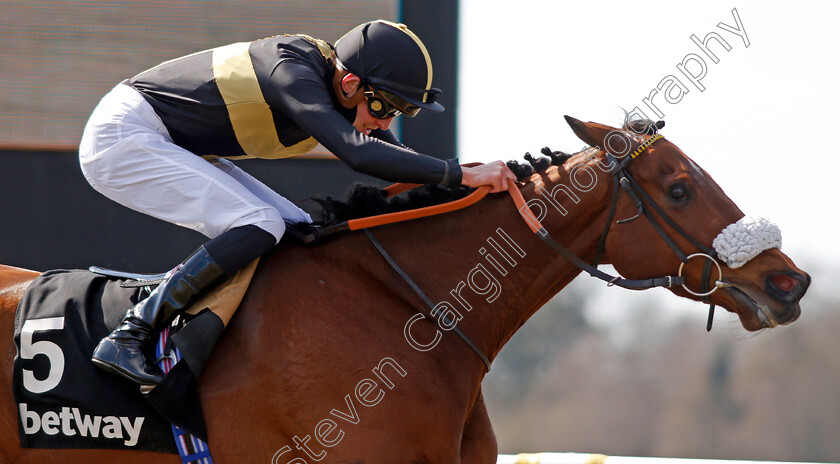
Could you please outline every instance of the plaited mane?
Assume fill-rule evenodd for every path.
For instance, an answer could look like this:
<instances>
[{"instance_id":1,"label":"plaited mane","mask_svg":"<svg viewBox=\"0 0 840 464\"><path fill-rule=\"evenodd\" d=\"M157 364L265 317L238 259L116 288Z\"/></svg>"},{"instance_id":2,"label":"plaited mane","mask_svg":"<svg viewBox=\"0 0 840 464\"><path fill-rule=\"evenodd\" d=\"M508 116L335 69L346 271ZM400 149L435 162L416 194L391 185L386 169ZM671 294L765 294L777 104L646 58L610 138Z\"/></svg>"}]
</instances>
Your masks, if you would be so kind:
<instances>
[{"instance_id":1,"label":"plaited mane","mask_svg":"<svg viewBox=\"0 0 840 464\"><path fill-rule=\"evenodd\" d=\"M317 224L328 225L362 217L377 215L434 205L459 199L469 195L474 189L465 186L449 187L438 184L425 185L398 196L387 198L385 190L371 185L356 184L351 189L344 200L337 200L330 197L310 199L317 205L318 211L312 212ZM507 165L521 183L526 181L535 173L541 173L553 165L562 166L572 155L545 147L541 149L542 156L533 157L529 152L524 155L525 163L515 160L507 161ZM665 125L663 121L654 122L644 119L630 120L626 115L623 130L643 134L653 135Z\"/></svg>"}]
</instances>

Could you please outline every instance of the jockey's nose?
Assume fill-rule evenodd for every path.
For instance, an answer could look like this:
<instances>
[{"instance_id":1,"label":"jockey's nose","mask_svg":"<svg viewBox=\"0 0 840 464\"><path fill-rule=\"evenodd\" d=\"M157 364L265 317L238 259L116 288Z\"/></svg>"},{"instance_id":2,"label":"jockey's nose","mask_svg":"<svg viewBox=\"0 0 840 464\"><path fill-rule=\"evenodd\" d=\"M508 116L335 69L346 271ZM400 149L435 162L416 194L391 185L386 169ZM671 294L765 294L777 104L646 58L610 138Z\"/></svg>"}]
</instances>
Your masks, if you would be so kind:
<instances>
[{"instance_id":1,"label":"jockey's nose","mask_svg":"<svg viewBox=\"0 0 840 464\"><path fill-rule=\"evenodd\" d=\"M783 271L769 274L765 279L765 288L769 294L776 299L786 303L797 303L805 293L810 284L811 280L810 276L806 273L800 273L792 271Z\"/></svg>"}]
</instances>

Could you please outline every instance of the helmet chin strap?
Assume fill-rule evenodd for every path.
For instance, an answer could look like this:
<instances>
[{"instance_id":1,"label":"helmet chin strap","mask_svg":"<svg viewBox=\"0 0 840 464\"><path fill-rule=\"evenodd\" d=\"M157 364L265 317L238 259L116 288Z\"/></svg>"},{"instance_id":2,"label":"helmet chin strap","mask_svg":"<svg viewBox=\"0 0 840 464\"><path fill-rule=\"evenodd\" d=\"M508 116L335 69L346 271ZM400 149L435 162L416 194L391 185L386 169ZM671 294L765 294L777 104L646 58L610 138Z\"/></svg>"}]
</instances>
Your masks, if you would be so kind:
<instances>
[{"instance_id":1,"label":"helmet chin strap","mask_svg":"<svg viewBox=\"0 0 840 464\"><path fill-rule=\"evenodd\" d=\"M346 76L350 75L349 71L344 70L337 66L334 67L333 86L334 93L340 105L345 108L352 109L364 100L364 93L363 89L359 88L356 91L349 99L342 88L342 82Z\"/></svg>"}]
</instances>

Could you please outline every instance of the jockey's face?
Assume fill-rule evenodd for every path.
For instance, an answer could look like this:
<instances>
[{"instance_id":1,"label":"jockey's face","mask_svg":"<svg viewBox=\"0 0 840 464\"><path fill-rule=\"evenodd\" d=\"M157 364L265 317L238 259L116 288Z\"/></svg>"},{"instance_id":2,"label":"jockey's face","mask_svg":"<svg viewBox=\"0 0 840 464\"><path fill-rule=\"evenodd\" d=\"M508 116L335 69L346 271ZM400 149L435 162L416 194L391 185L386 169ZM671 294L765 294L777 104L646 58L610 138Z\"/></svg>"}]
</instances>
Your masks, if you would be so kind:
<instances>
[{"instance_id":1,"label":"jockey's face","mask_svg":"<svg viewBox=\"0 0 840 464\"><path fill-rule=\"evenodd\" d=\"M382 119L374 117L370 112L366 100L363 100L356 105L356 116L353 125L357 131L366 135L369 135L372 130L379 129L385 130L388 129L394 117L390 117Z\"/></svg>"},{"instance_id":2,"label":"jockey's face","mask_svg":"<svg viewBox=\"0 0 840 464\"><path fill-rule=\"evenodd\" d=\"M364 91L360 78L349 72L341 81L341 89L347 99L353 99L358 95L359 101L356 105L356 115L353 123L353 127L362 134L369 135L372 130L379 129L385 130L388 129L394 117L380 119L375 117L369 112L368 105L366 98L360 98Z\"/></svg>"}]
</instances>

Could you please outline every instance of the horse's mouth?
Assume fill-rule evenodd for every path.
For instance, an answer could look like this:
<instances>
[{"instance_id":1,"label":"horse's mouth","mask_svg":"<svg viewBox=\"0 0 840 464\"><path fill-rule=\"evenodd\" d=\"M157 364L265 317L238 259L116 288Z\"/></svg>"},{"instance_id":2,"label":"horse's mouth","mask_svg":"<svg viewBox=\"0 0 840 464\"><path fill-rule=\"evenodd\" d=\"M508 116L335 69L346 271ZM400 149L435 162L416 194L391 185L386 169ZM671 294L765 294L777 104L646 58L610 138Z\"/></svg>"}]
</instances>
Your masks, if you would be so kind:
<instances>
[{"instance_id":1,"label":"horse's mouth","mask_svg":"<svg viewBox=\"0 0 840 464\"><path fill-rule=\"evenodd\" d=\"M734 283L732 285L724 289L724 293L736 302L738 308L732 310L737 313L744 328L749 331L755 331L790 324L799 317L800 312L799 303L783 303L775 300L764 292L757 290L753 286Z\"/></svg>"}]
</instances>

